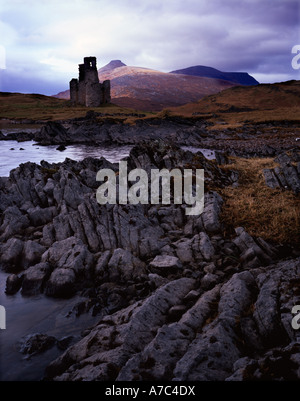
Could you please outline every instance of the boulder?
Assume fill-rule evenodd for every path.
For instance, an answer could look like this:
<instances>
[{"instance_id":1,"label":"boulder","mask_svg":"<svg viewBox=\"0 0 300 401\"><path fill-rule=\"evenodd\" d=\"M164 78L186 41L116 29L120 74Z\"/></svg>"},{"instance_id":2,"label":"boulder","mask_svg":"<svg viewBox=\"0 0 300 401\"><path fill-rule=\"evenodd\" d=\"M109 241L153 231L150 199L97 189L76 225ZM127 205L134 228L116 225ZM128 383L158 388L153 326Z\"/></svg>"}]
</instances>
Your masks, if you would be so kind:
<instances>
[{"instance_id":1,"label":"boulder","mask_svg":"<svg viewBox=\"0 0 300 401\"><path fill-rule=\"evenodd\" d=\"M31 225L35 227L42 226L40 225L45 225L53 220L53 218L56 214L57 212L55 207L54 206L46 208L41 208L38 206L34 207L36 208L31 208L27 210L28 215L30 222Z\"/></svg>"},{"instance_id":2,"label":"boulder","mask_svg":"<svg viewBox=\"0 0 300 401\"><path fill-rule=\"evenodd\" d=\"M5 293L8 295L12 295L19 291L20 288L22 284L22 278L15 274L12 274L8 276L6 282L6 286Z\"/></svg>"},{"instance_id":3,"label":"boulder","mask_svg":"<svg viewBox=\"0 0 300 401\"><path fill-rule=\"evenodd\" d=\"M71 269L78 275L81 274L84 278L89 278L91 273L91 269L94 262L94 259L92 255L89 251L86 245L80 240L74 237L71 237L64 240L56 242L42 255L42 262L47 262L52 265L54 269L58 268Z\"/></svg>"},{"instance_id":4,"label":"boulder","mask_svg":"<svg viewBox=\"0 0 300 401\"><path fill-rule=\"evenodd\" d=\"M36 295L43 292L44 286L51 273L51 266L47 263L40 263L33 266L29 267L26 271L23 276L22 291L22 295L29 296Z\"/></svg>"},{"instance_id":5,"label":"boulder","mask_svg":"<svg viewBox=\"0 0 300 401\"><path fill-rule=\"evenodd\" d=\"M29 226L29 219L24 215L22 213L16 206L11 206L6 209L3 214L2 223L0 227L0 241L7 241L11 237L18 233L23 229Z\"/></svg>"},{"instance_id":6,"label":"boulder","mask_svg":"<svg viewBox=\"0 0 300 401\"><path fill-rule=\"evenodd\" d=\"M40 262L42 256L46 249L47 248L35 241L29 240L24 243L24 245L22 255L22 266L25 270L26 269L30 266L32 266Z\"/></svg>"},{"instance_id":7,"label":"boulder","mask_svg":"<svg viewBox=\"0 0 300 401\"><path fill-rule=\"evenodd\" d=\"M213 191L205 194L205 199L204 210L201 216L206 233L215 233L220 231L221 227L219 216L221 208L223 201L221 197L215 192Z\"/></svg>"},{"instance_id":8,"label":"boulder","mask_svg":"<svg viewBox=\"0 0 300 401\"><path fill-rule=\"evenodd\" d=\"M23 354L29 355L31 356L37 354L42 353L53 346L54 345L56 341L55 337L44 334L38 333L34 333L36 334L30 334L24 337L21 341L19 345L19 351Z\"/></svg>"},{"instance_id":9,"label":"boulder","mask_svg":"<svg viewBox=\"0 0 300 401\"><path fill-rule=\"evenodd\" d=\"M57 268L52 272L50 277L46 285L45 290L45 294L52 297L63 298L68 298L75 294L76 290L75 281L76 283L76 278L75 274L73 270L69 268Z\"/></svg>"},{"instance_id":10,"label":"boulder","mask_svg":"<svg viewBox=\"0 0 300 401\"><path fill-rule=\"evenodd\" d=\"M119 248L113 251L113 253L107 265L108 277L110 281L122 281L126 282L130 280L135 280L142 275L146 273L145 263L140 260L136 257L132 255L130 251Z\"/></svg>"},{"instance_id":11,"label":"boulder","mask_svg":"<svg viewBox=\"0 0 300 401\"><path fill-rule=\"evenodd\" d=\"M149 269L154 273L160 274L164 276L169 274L176 273L177 273L179 269L182 269L182 264L179 258L173 256L165 255L158 255L150 262Z\"/></svg>"},{"instance_id":12,"label":"boulder","mask_svg":"<svg viewBox=\"0 0 300 401\"><path fill-rule=\"evenodd\" d=\"M67 143L69 139L67 132L67 131L63 126L63 125L57 122L48 121L42 128L40 132L35 135L35 141L42 145L49 145Z\"/></svg>"},{"instance_id":13,"label":"boulder","mask_svg":"<svg viewBox=\"0 0 300 401\"><path fill-rule=\"evenodd\" d=\"M1 246L1 254L0 258L2 269L8 272L15 272L21 269L22 263L22 255L24 244L25 243L21 240L16 238L10 238L5 244Z\"/></svg>"}]
</instances>

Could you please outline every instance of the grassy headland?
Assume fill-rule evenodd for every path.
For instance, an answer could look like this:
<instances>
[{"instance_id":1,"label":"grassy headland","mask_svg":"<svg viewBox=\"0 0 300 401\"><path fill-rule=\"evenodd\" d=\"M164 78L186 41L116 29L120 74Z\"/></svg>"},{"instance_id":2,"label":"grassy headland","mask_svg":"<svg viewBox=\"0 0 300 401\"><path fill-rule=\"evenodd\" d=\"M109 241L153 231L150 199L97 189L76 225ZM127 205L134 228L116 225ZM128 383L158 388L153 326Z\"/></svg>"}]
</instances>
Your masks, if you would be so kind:
<instances>
[{"instance_id":1,"label":"grassy headland","mask_svg":"<svg viewBox=\"0 0 300 401\"><path fill-rule=\"evenodd\" d=\"M84 117L89 110L93 110L96 112L106 114L115 114L117 119L119 114L123 114L122 119L126 118L126 113L129 117L133 113L137 113L137 111L121 107L111 104L96 108L89 108L82 106L75 106L71 105L70 101L48 96L37 94L24 94L16 93L0 92L0 119L7 119L18 120L27 119L37 121L50 121L65 120L75 118Z\"/></svg>"}]
</instances>

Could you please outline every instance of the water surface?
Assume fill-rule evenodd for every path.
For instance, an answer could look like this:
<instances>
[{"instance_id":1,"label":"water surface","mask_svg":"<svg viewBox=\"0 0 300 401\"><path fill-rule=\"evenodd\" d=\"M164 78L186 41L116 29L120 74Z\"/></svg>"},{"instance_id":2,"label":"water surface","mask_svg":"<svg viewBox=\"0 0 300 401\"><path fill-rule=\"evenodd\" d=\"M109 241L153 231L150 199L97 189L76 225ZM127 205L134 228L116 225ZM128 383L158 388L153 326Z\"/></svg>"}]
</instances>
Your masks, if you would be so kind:
<instances>
[{"instance_id":1,"label":"water surface","mask_svg":"<svg viewBox=\"0 0 300 401\"><path fill-rule=\"evenodd\" d=\"M43 146L38 145L33 141L20 142L14 141L0 141L0 176L9 176L9 172L20 165L21 163L32 162L39 164L43 160L52 163L62 162L67 158L77 161L82 160L87 157L101 158L102 157L113 163L117 163L123 158L129 155L132 146L111 146L105 147L86 145L68 145L64 151L60 151L56 150L59 145Z\"/></svg>"},{"instance_id":2,"label":"water surface","mask_svg":"<svg viewBox=\"0 0 300 401\"><path fill-rule=\"evenodd\" d=\"M89 313L85 313L77 317L75 311L72 312L73 307L79 302L83 300L83 298L76 296L68 300L50 298L42 294L35 296L23 297L19 290L18 294L6 296L5 292L6 280L8 274L0 271L0 305L4 306L6 310L6 329L0 331L0 381L40 381L43 377L46 366L63 352L55 345L50 349L41 354L35 355L29 358L19 352L21 338L30 334L40 333L50 335L58 339L68 336L73 336L73 343L81 338L80 334L82 330L95 324L100 320L99 316L94 317Z\"/></svg>"}]
</instances>

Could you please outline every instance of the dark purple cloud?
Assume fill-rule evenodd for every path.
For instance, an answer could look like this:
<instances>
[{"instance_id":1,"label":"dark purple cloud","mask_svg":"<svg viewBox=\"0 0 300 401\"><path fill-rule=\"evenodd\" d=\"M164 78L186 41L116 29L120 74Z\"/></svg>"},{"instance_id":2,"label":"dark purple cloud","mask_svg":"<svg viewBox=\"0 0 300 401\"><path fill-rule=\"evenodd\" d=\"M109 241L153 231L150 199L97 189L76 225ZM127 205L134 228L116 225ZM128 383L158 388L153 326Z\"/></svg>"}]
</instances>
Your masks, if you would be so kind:
<instances>
[{"instance_id":1,"label":"dark purple cloud","mask_svg":"<svg viewBox=\"0 0 300 401\"><path fill-rule=\"evenodd\" d=\"M300 43L300 13L298 0L173 0L38 0L13 0L7 1L1 0L0 21L0 45L6 49L6 68L0 79L0 90L52 94L67 88L69 79L77 75L77 65L85 55L97 55L99 68L113 59L120 59L128 65L142 66L164 71L169 71L196 65L205 65L214 67L224 71L247 71L261 82L270 82L300 79L299 70L294 70L291 65L292 57L291 50L293 46Z\"/></svg>"}]
</instances>

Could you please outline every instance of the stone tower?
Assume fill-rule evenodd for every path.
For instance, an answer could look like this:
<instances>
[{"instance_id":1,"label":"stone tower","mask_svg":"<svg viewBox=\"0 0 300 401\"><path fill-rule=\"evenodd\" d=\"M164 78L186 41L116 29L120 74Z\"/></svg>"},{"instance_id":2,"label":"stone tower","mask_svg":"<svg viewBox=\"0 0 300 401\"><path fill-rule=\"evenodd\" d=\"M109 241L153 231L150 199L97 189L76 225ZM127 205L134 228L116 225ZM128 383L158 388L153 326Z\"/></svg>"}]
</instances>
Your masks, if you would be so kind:
<instances>
[{"instance_id":1,"label":"stone tower","mask_svg":"<svg viewBox=\"0 0 300 401\"><path fill-rule=\"evenodd\" d=\"M97 107L106 103L110 103L111 99L110 88L110 80L107 80L102 83L99 82L99 80L96 63L96 57L84 57L84 64L79 64L79 79L73 78L70 82L70 99L72 104L77 105L75 104L82 105L88 107Z\"/></svg>"}]
</instances>

